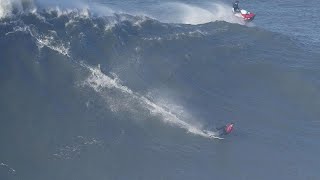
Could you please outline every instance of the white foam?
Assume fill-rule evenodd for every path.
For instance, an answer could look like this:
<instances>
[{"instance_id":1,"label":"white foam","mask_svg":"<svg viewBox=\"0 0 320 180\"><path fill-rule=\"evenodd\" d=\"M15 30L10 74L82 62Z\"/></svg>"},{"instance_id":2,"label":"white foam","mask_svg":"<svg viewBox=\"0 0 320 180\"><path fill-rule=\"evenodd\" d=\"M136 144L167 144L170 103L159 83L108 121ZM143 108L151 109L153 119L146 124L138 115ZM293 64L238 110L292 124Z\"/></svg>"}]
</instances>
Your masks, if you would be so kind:
<instances>
[{"instance_id":1,"label":"white foam","mask_svg":"<svg viewBox=\"0 0 320 180\"><path fill-rule=\"evenodd\" d=\"M12 34L14 34L16 32L29 32L29 27L27 26L21 26L23 27L18 26L16 27L15 28L14 26L13 31L8 32L5 34L6 36Z\"/></svg>"},{"instance_id":2,"label":"white foam","mask_svg":"<svg viewBox=\"0 0 320 180\"><path fill-rule=\"evenodd\" d=\"M142 40L149 41L154 41L171 40L176 40L181 39L185 37L203 37L209 34L210 33L203 31L199 30L196 30L192 31L179 33L167 34L162 35L161 37L159 36L147 37L143 37Z\"/></svg>"},{"instance_id":3,"label":"white foam","mask_svg":"<svg viewBox=\"0 0 320 180\"><path fill-rule=\"evenodd\" d=\"M78 11L82 11L84 17L90 14L85 12L91 12L96 14L100 16L111 16L115 14L128 14L141 17L141 19L133 24L138 26L145 21L144 17L148 17L167 23L172 23L191 24L195 25L198 24L202 24L215 21L225 21L227 22L243 24L244 23L233 15L231 6L220 2L205 2L197 4L198 5L178 2L160 3L155 4L151 5L147 5L143 8L134 4L129 3L126 5L119 3L119 5L115 4L111 7L104 4L92 2L74 1L69 1L67 2L60 2L59 4L63 6L63 9L57 5L57 2L47 4L47 6L52 7L57 6L56 8L60 15L68 13L72 10L78 9ZM121 16L119 20L120 21L126 20L125 16ZM111 26L106 28L106 30L109 30Z\"/></svg>"},{"instance_id":4,"label":"white foam","mask_svg":"<svg viewBox=\"0 0 320 180\"><path fill-rule=\"evenodd\" d=\"M80 8L62 8L58 6L54 6L52 7L46 8L46 11L50 13L54 13L59 17L64 16L68 16L70 15L74 17L72 18L77 18L88 19L90 16L90 11L89 7L85 6L83 6Z\"/></svg>"},{"instance_id":5,"label":"white foam","mask_svg":"<svg viewBox=\"0 0 320 180\"><path fill-rule=\"evenodd\" d=\"M80 156L83 149L94 145L99 146L103 145L103 143L102 141L95 138L90 138L81 136L77 136L72 143L69 144L61 147L56 150L56 153L52 154L55 159L73 159Z\"/></svg>"},{"instance_id":6,"label":"white foam","mask_svg":"<svg viewBox=\"0 0 320 180\"><path fill-rule=\"evenodd\" d=\"M10 167L8 167L10 166L4 163L0 163L0 168L1 166L7 168L9 172L9 173L14 174L16 173L16 170Z\"/></svg>"},{"instance_id":7,"label":"white foam","mask_svg":"<svg viewBox=\"0 0 320 180\"><path fill-rule=\"evenodd\" d=\"M101 72L100 67L99 65L97 68L93 68L88 66L84 66L87 67L91 72L91 76L87 79L87 83L98 92L102 91L100 90L107 87L108 88L115 88L122 91L123 92L129 94L133 94L133 93L130 89L125 86L123 86L119 83L119 79L116 77L112 79L111 77L107 76Z\"/></svg>"},{"instance_id":8,"label":"white foam","mask_svg":"<svg viewBox=\"0 0 320 180\"><path fill-rule=\"evenodd\" d=\"M61 43L57 43L57 45L54 41L54 39L53 37L48 35L46 35L37 37L36 38L38 46L40 49L44 47L45 46L63 55L70 57L69 54L69 47L68 47Z\"/></svg>"},{"instance_id":9,"label":"white foam","mask_svg":"<svg viewBox=\"0 0 320 180\"><path fill-rule=\"evenodd\" d=\"M9 15L11 15L12 8L12 4L11 0L1 0L0 3L0 19L5 17Z\"/></svg>"},{"instance_id":10,"label":"white foam","mask_svg":"<svg viewBox=\"0 0 320 180\"><path fill-rule=\"evenodd\" d=\"M12 15L12 11L19 12L26 12L24 11L30 12L34 12L35 7L33 3L33 0L0 0L0 19L8 16Z\"/></svg>"},{"instance_id":11,"label":"white foam","mask_svg":"<svg viewBox=\"0 0 320 180\"><path fill-rule=\"evenodd\" d=\"M174 16L170 17L166 20L167 19L163 19L163 21L171 21L175 23L192 24L201 24L209 22L213 20L215 18L214 17L213 13L206 9L201 8L199 7L186 4L182 3L168 3L164 5L170 7L169 9L173 9L175 11L170 13L172 14L176 14Z\"/></svg>"},{"instance_id":12,"label":"white foam","mask_svg":"<svg viewBox=\"0 0 320 180\"><path fill-rule=\"evenodd\" d=\"M100 16L111 16L115 14L129 14L141 17L141 20L135 22L134 25L140 26L141 22L144 22L145 18L142 17L150 17L158 20L162 22L172 23L193 24L202 24L214 21L227 21L227 22L243 24L243 22L234 16L231 10L231 6L220 2L206 2L198 3L197 5L178 2L163 3L159 3L151 5L147 5L143 8L130 3L126 5L119 3L119 5L115 4L111 7L104 4L93 2L86 2L82 0L72 0L68 1L58 0L55 1L39 0L37 2L40 9L44 8L50 11L56 12L58 16L67 15L71 14L83 18L89 18L91 12ZM0 0L0 18L2 18L11 15L13 9L21 11L24 11L21 0ZM33 4L32 0L23 0L31 4L28 11L34 14L38 10ZM109 30L110 26L105 28Z\"/></svg>"},{"instance_id":13,"label":"white foam","mask_svg":"<svg viewBox=\"0 0 320 180\"><path fill-rule=\"evenodd\" d=\"M96 14L100 16L110 16L114 14L114 10L102 4L99 4L94 2L90 2L82 0L67 0L69 1L61 0L50 1L44 0L38 0L37 2L40 7L45 9L50 12L56 12L59 17L64 15L68 15L73 14L71 15L76 16L82 18L89 18L91 14L92 13Z\"/></svg>"},{"instance_id":14,"label":"white foam","mask_svg":"<svg viewBox=\"0 0 320 180\"><path fill-rule=\"evenodd\" d=\"M59 53L68 57L70 57L69 53L70 43L68 42L64 42L61 40L59 40L55 31L50 31L46 34L37 34L39 33L35 31L30 29L30 27L27 28L31 35L31 36L35 38L37 44L39 49L42 49L43 47L47 47L54 51L58 52Z\"/></svg>"},{"instance_id":15,"label":"white foam","mask_svg":"<svg viewBox=\"0 0 320 180\"><path fill-rule=\"evenodd\" d=\"M90 5L90 11L91 9L94 13L105 16L112 16L115 12L116 11L104 5L98 4L99 3L94 3Z\"/></svg>"},{"instance_id":16,"label":"white foam","mask_svg":"<svg viewBox=\"0 0 320 180\"><path fill-rule=\"evenodd\" d=\"M68 57L70 57L69 52L70 47L70 43L68 42L66 43L61 40L58 39L57 34L55 31L48 31L48 33L46 34L39 34L39 33L28 26L18 26L13 28L13 31L9 32L5 34L6 36L12 34L16 32L21 32L30 33L30 34L36 41L38 48L41 49L44 47L46 47L50 48L50 49Z\"/></svg>"},{"instance_id":17,"label":"white foam","mask_svg":"<svg viewBox=\"0 0 320 180\"><path fill-rule=\"evenodd\" d=\"M151 6L145 5L147 6L143 9L139 6L122 7L123 8L122 12L128 13L132 15L145 16L167 23L191 24L194 25L207 23L217 21L225 21L227 22L243 24L243 22L234 16L232 12L232 7L223 3L219 2L206 2L198 3L197 5L178 2L171 2L167 3L162 3L154 4ZM119 11L114 11L117 13Z\"/></svg>"},{"instance_id":18,"label":"white foam","mask_svg":"<svg viewBox=\"0 0 320 180\"><path fill-rule=\"evenodd\" d=\"M179 117L180 116L176 115L182 112L177 112L171 111L175 109L168 110L171 108L163 104L161 105L158 104L146 97L134 92L127 87L120 84L120 80L116 76L112 78L106 75L101 72L100 67L95 68L82 64L82 66L86 68L90 71L90 75L84 84L91 87L102 96L108 96L106 94L102 93L106 88L114 90L121 92L124 96L128 98L127 102L121 98L117 98L115 99L121 102L111 102L110 108L113 108L113 103L121 104L122 108L125 107L129 110L132 108L130 107L138 104L142 106L141 108L143 108L149 111L152 116L160 117L162 121L171 125L180 127L186 130L190 133L204 137L209 138L217 138L214 132L210 131L203 130L199 127L190 123L188 123Z\"/></svg>"}]
</instances>

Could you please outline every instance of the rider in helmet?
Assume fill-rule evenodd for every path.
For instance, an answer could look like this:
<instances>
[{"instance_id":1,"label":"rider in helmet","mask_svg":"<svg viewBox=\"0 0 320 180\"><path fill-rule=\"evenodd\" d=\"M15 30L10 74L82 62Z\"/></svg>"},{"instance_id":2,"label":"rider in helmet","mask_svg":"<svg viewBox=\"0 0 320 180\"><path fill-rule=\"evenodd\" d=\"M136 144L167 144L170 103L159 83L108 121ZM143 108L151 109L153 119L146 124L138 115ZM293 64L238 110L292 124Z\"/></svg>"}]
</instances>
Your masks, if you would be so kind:
<instances>
[{"instance_id":1,"label":"rider in helmet","mask_svg":"<svg viewBox=\"0 0 320 180\"><path fill-rule=\"evenodd\" d=\"M233 12L240 12L239 3L239 1L237 0L233 3Z\"/></svg>"}]
</instances>

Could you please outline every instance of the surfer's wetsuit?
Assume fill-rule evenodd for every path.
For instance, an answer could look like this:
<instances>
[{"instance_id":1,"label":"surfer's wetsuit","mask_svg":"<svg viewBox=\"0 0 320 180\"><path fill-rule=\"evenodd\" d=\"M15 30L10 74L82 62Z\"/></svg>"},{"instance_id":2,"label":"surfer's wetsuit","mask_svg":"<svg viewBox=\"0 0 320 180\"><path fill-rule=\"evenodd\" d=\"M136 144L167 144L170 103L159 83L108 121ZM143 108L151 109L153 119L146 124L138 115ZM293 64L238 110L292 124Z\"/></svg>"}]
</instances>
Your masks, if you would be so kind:
<instances>
[{"instance_id":1,"label":"surfer's wetsuit","mask_svg":"<svg viewBox=\"0 0 320 180\"><path fill-rule=\"evenodd\" d=\"M222 127L218 128L217 128L219 135L219 136L224 135L230 134L231 133L233 129L233 125L235 124L231 123L228 123L228 124Z\"/></svg>"},{"instance_id":2,"label":"surfer's wetsuit","mask_svg":"<svg viewBox=\"0 0 320 180\"><path fill-rule=\"evenodd\" d=\"M233 8L234 12L240 12L239 5L239 1L235 1L233 4Z\"/></svg>"}]
</instances>

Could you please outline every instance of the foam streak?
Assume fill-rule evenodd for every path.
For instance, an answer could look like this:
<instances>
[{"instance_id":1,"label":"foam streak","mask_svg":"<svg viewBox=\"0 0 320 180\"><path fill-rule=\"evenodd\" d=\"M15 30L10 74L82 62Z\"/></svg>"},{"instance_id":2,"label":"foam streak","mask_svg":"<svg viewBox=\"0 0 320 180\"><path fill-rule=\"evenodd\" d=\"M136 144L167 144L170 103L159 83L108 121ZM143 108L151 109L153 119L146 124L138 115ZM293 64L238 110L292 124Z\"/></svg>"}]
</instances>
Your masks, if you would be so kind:
<instances>
[{"instance_id":1,"label":"foam streak","mask_svg":"<svg viewBox=\"0 0 320 180\"><path fill-rule=\"evenodd\" d=\"M86 65L82 65L90 70L91 74L85 83L91 87L97 92L101 94L101 91L105 88L118 90L136 101L149 111L153 115L160 116L162 121L166 123L170 124L174 126L177 126L186 130L190 133L204 137L209 138L220 138L215 136L215 132L204 130L186 122L181 119L173 112L169 111L152 101L146 97L134 92L127 87L120 84L118 77L114 78L114 79L102 73L99 67L97 68L93 68Z\"/></svg>"}]
</instances>

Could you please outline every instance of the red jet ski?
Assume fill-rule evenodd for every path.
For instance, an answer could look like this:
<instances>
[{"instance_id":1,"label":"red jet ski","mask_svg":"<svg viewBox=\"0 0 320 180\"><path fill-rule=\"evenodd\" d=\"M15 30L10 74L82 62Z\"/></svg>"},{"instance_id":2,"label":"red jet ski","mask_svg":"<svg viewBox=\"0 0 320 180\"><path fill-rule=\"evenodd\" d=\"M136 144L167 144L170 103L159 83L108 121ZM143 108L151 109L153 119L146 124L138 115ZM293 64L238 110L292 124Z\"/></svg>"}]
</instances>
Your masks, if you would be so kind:
<instances>
[{"instance_id":1,"label":"red jet ski","mask_svg":"<svg viewBox=\"0 0 320 180\"><path fill-rule=\"evenodd\" d=\"M236 13L233 9L233 12L235 16L240 18L247 22L249 22L253 20L255 16L255 14L243 9L239 10L241 11L236 11Z\"/></svg>"}]
</instances>

